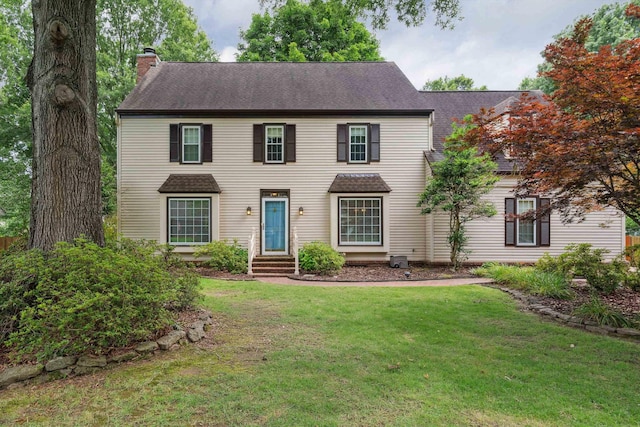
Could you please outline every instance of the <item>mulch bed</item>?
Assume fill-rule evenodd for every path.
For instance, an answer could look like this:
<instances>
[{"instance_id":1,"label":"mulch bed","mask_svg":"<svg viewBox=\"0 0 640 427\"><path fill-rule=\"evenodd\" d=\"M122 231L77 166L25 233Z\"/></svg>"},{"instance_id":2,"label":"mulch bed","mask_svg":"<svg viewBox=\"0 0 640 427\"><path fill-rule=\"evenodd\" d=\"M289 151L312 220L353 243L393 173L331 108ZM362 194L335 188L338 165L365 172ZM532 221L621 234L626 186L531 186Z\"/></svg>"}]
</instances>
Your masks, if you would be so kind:
<instances>
[{"instance_id":1,"label":"mulch bed","mask_svg":"<svg viewBox=\"0 0 640 427\"><path fill-rule=\"evenodd\" d=\"M349 265L344 267L339 273L331 275L318 275L302 273L300 278L304 280L321 281L374 282L386 281L419 280L462 278L474 277L471 273L472 268L466 267L462 268L455 272L450 267L436 266L412 265L406 269L396 268L392 268L386 265L376 264L374 265ZM197 268L199 274L205 277L235 280L252 280L252 276L244 274L234 274L209 269L204 267ZM410 273L408 280L405 274L407 272Z\"/></svg>"},{"instance_id":2,"label":"mulch bed","mask_svg":"<svg viewBox=\"0 0 640 427\"><path fill-rule=\"evenodd\" d=\"M597 294L598 298L611 307L631 319L640 317L640 293L627 288L622 287L615 290L613 293L606 295ZM591 298L592 292L588 286L582 281L574 281L572 288L575 294L574 298L569 300L562 300L546 297L537 297L535 298L539 303L549 307L558 312L571 315L576 308L588 302Z\"/></svg>"}]
</instances>

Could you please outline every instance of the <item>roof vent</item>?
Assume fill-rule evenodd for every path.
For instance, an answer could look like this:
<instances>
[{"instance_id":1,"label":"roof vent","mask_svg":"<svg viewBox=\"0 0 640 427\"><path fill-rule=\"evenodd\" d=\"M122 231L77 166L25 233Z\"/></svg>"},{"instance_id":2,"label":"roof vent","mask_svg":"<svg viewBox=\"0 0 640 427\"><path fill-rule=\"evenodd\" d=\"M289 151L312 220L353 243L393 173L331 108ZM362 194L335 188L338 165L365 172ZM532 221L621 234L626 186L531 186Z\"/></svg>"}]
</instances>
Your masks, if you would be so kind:
<instances>
[{"instance_id":1,"label":"roof vent","mask_svg":"<svg viewBox=\"0 0 640 427\"><path fill-rule=\"evenodd\" d=\"M144 48L143 49L143 53L146 54L156 54L155 49L150 47L146 47Z\"/></svg>"}]
</instances>

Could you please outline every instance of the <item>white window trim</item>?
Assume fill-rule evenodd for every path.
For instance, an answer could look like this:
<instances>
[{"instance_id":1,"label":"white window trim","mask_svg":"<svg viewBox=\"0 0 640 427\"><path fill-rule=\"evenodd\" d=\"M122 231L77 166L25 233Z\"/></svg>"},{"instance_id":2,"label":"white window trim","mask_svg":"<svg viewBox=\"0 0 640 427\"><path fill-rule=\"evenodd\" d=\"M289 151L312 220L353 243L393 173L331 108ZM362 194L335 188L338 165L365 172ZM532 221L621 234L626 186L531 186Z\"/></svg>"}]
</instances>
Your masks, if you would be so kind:
<instances>
[{"instance_id":1,"label":"white window trim","mask_svg":"<svg viewBox=\"0 0 640 427\"><path fill-rule=\"evenodd\" d=\"M190 163L197 164L201 163L202 145L202 133L201 126L197 125L185 125L187 126L182 126L181 131L181 155L182 163ZM196 161L190 160L192 161L186 161L184 156L185 136L185 129L198 129L198 158ZM189 145L196 145L194 144L186 144Z\"/></svg>"},{"instance_id":2,"label":"white window trim","mask_svg":"<svg viewBox=\"0 0 640 427\"><path fill-rule=\"evenodd\" d=\"M338 200L338 246L382 246L384 237L383 208L383 197L349 197L341 196ZM372 242L342 242L341 221L342 223L342 202L349 200L377 200L379 203L378 227L379 227L378 237L379 237L378 241Z\"/></svg>"},{"instance_id":3,"label":"white window trim","mask_svg":"<svg viewBox=\"0 0 640 427\"><path fill-rule=\"evenodd\" d=\"M209 197L169 197L167 200L167 212L166 221L167 239L167 243L173 246L187 246L206 245L212 241L212 219L213 221L212 212L213 200ZM189 201L204 201L208 202L208 216L209 220L208 229L208 242L172 242L171 239L171 200Z\"/></svg>"},{"instance_id":4,"label":"white window trim","mask_svg":"<svg viewBox=\"0 0 640 427\"><path fill-rule=\"evenodd\" d=\"M520 221L519 215L525 212L521 213L519 209L519 201L533 201L533 206L532 210L535 211L537 208L537 200L534 196L534 198L515 198L515 211L518 216L516 220L516 246L537 246L537 222L535 219L527 220L532 222L533 226L533 243L526 242L522 243L520 240Z\"/></svg>"},{"instance_id":5,"label":"white window trim","mask_svg":"<svg viewBox=\"0 0 640 427\"><path fill-rule=\"evenodd\" d=\"M285 163L285 130L283 125L265 125L264 138L265 136L264 145L264 151L265 149L264 155L265 163L276 164L280 164ZM274 128L282 130L281 144L268 144L268 130ZM269 146L274 146L277 145L281 145L281 160L268 160L268 150Z\"/></svg>"},{"instance_id":6,"label":"white window trim","mask_svg":"<svg viewBox=\"0 0 640 427\"><path fill-rule=\"evenodd\" d=\"M349 163L367 163L369 154L368 151L368 125L349 125L348 153L349 159ZM352 130L356 128L361 128L365 130L364 134L365 140L364 145L365 153L364 160L353 160L351 148L352 144Z\"/></svg>"}]
</instances>

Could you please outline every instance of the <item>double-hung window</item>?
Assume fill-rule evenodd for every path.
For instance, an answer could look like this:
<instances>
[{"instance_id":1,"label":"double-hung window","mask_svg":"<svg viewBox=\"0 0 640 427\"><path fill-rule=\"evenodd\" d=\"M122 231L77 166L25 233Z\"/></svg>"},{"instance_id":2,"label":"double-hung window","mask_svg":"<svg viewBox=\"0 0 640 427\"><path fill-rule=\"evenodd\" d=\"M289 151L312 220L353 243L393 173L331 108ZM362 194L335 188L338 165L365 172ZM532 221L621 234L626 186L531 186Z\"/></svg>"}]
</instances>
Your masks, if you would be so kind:
<instances>
[{"instance_id":1,"label":"double-hung window","mask_svg":"<svg viewBox=\"0 0 640 427\"><path fill-rule=\"evenodd\" d=\"M368 126L364 125L349 125L349 163L367 163L367 150L368 142L367 140Z\"/></svg>"},{"instance_id":2,"label":"double-hung window","mask_svg":"<svg viewBox=\"0 0 640 427\"><path fill-rule=\"evenodd\" d=\"M182 163L201 163L201 126L186 126L182 126Z\"/></svg>"},{"instance_id":3,"label":"double-hung window","mask_svg":"<svg viewBox=\"0 0 640 427\"><path fill-rule=\"evenodd\" d=\"M339 245L382 245L382 198L339 198Z\"/></svg>"},{"instance_id":4,"label":"double-hung window","mask_svg":"<svg viewBox=\"0 0 640 427\"><path fill-rule=\"evenodd\" d=\"M211 239L211 198L168 198L168 243L175 245L193 245L209 243Z\"/></svg>"},{"instance_id":5,"label":"double-hung window","mask_svg":"<svg viewBox=\"0 0 640 427\"><path fill-rule=\"evenodd\" d=\"M505 246L528 247L551 246L550 198L532 197L514 198L505 198Z\"/></svg>"},{"instance_id":6,"label":"double-hung window","mask_svg":"<svg viewBox=\"0 0 640 427\"><path fill-rule=\"evenodd\" d=\"M527 212L531 215L536 211L536 198L527 198L523 199L517 199L517 213L518 217L516 221L517 235L517 245L519 246L536 245L536 222L533 216L527 216Z\"/></svg>"},{"instance_id":7,"label":"double-hung window","mask_svg":"<svg viewBox=\"0 0 640 427\"><path fill-rule=\"evenodd\" d=\"M265 137L266 163L284 163L284 126L280 125L267 125L265 128Z\"/></svg>"}]
</instances>

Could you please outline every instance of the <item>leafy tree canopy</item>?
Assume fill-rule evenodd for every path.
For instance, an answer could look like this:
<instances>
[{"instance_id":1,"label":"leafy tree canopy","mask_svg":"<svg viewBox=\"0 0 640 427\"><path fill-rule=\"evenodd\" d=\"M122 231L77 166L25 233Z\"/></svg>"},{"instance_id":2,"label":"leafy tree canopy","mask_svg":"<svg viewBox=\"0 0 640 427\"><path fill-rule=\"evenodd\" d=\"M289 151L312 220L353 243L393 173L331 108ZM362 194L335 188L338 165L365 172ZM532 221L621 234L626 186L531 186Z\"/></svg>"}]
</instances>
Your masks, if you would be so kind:
<instances>
[{"instance_id":1,"label":"leafy tree canopy","mask_svg":"<svg viewBox=\"0 0 640 427\"><path fill-rule=\"evenodd\" d=\"M312 0L308 4L295 0L288 0L285 4L274 10L273 16L266 11L263 15L254 14L248 30L239 32L244 42L238 45L239 54L236 59L241 62L250 61L289 61L293 62L316 61L330 62L337 61L378 61L384 59L380 56L378 40L368 31L364 25L356 21L356 16L338 0Z\"/></svg>"},{"instance_id":2,"label":"leafy tree canopy","mask_svg":"<svg viewBox=\"0 0 640 427\"><path fill-rule=\"evenodd\" d=\"M622 41L614 47L606 45L593 53L586 48L591 26L591 19L583 19L577 23L571 37L560 39L546 48L544 55L552 69L544 74L556 83L557 89L546 102L535 99L524 99L513 105L507 115L495 117L491 112L476 116L475 120L480 126L473 130L475 141L497 151L508 150L521 161L519 180L516 190L517 195L553 193L552 207L560 211L565 221L582 218L586 212L605 206L617 207L636 223L640 224L640 109L640 74L637 69L640 62L640 38ZM640 6L630 5L625 11L631 19L640 19Z\"/></svg>"},{"instance_id":3,"label":"leafy tree canopy","mask_svg":"<svg viewBox=\"0 0 640 427\"><path fill-rule=\"evenodd\" d=\"M110 165L103 165L103 205L106 213L112 213L115 206L115 179L116 143L115 110L135 84L136 72L136 54L141 52L143 47L154 46L163 60L186 61L203 61L216 60L217 56L204 32L198 26L192 11L179 0L97 0L97 73L98 95L98 135L104 159ZM33 51L33 26L29 0L3 0L0 4L0 101L0 207L6 214L0 221L0 234L15 234L25 230L29 221L29 205L32 137L31 132L31 103L29 91L24 81Z\"/></svg>"},{"instance_id":4,"label":"leafy tree canopy","mask_svg":"<svg viewBox=\"0 0 640 427\"><path fill-rule=\"evenodd\" d=\"M339 0L354 14L369 19L375 29L384 29L391 20L391 15L395 15L398 20L407 26L417 26L422 24L430 12L434 18L435 25L443 29L453 29L456 22L462 19L461 15L460 0L390 0L386 1L374 0ZM269 4L276 8L283 5L287 0L261 0L262 5Z\"/></svg>"},{"instance_id":5,"label":"leafy tree canopy","mask_svg":"<svg viewBox=\"0 0 640 427\"><path fill-rule=\"evenodd\" d=\"M625 4L617 3L604 5L592 14L590 18L592 25L585 43L586 50L590 52L596 52L603 46L615 46L625 40L640 37L640 23L625 14L626 4L632 4L640 6L640 0L633 0ZM555 89L554 81L542 74L550 71L551 65L547 60L538 66L538 77L525 77L519 85L518 90L529 90L538 89L548 94L552 93ZM555 42L563 38L571 37L575 24L571 24L553 37ZM578 20L586 18L589 16L582 16Z\"/></svg>"},{"instance_id":6,"label":"leafy tree canopy","mask_svg":"<svg viewBox=\"0 0 640 427\"><path fill-rule=\"evenodd\" d=\"M485 85L478 87L474 87L474 80L461 74L460 76L450 78L446 76L433 80L427 80L422 89L426 91L472 91L479 90L483 91L488 89Z\"/></svg>"}]
</instances>

